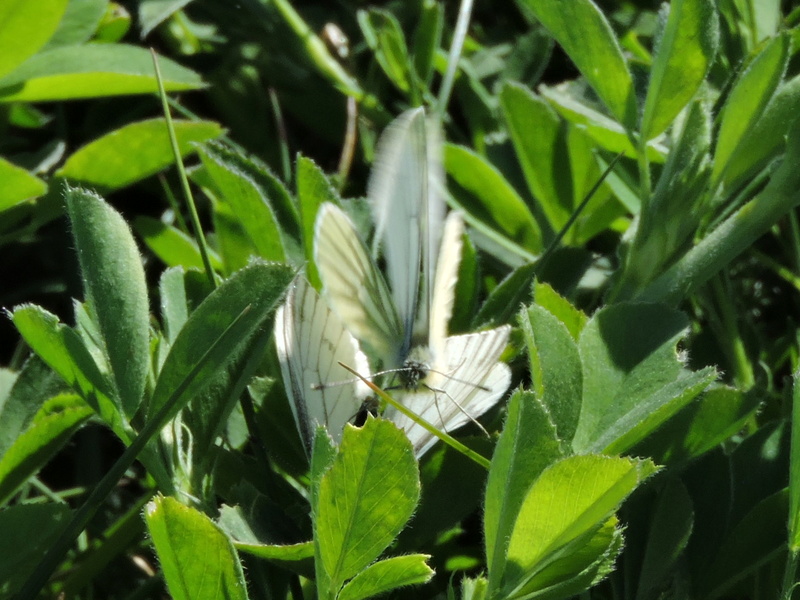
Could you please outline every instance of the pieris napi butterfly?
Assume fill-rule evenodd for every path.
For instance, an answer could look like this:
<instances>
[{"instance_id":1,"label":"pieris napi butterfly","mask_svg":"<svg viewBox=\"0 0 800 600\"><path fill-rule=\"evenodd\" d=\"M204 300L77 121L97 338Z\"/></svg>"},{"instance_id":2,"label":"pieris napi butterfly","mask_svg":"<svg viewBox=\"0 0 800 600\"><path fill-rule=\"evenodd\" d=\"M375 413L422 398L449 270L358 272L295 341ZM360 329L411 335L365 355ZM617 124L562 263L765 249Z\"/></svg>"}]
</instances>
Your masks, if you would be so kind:
<instances>
[{"instance_id":1,"label":"pieris napi butterfly","mask_svg":"<svg viewBox=\"0 0 800 600\"><path fill-rule=\"evenodd\" d=\"M359 373L369 374L369 365L355 338L347 331L341 321L301 274L292 284L283 303L277 310L274 336L284 384L296 424L303 440L306 450L310 453L315 427L319 424L325 425L335 442L339 444L345 424L355 418L370 390L360 381L342 381L342 375L346 373L338 363L353 364ZM328 382L338 382L333 386L319 385Z\"/></svg>"},{"instance_id":2,"label":"pieris napi butterfly","mask_svg":"<svg viewBox=\"0 0 800 600\"><path fill-rule=\"evenodd\" d=\"M452 430L484 413L499 400L510 384L510 371L498 360L508 340L508 326L474 334L446 337L447 327L452 311L464 225L459 213L448 214L442 234L442 216L445 211L440 192L442 183L438 140L426 132L425 116L421 108L403 113L381 138L368 192L376 224L376 248L383 248L389 285L347 215L332 203L323 204L316 216L314 258L331 306L354 336L366 343L370 350L381 359L383 368L398 371L405 388L392 395L414 412L445 430ZM405 430L420 457L437 439L412 420L388 408L385 414Z\"/></svg>"}]
</instances>

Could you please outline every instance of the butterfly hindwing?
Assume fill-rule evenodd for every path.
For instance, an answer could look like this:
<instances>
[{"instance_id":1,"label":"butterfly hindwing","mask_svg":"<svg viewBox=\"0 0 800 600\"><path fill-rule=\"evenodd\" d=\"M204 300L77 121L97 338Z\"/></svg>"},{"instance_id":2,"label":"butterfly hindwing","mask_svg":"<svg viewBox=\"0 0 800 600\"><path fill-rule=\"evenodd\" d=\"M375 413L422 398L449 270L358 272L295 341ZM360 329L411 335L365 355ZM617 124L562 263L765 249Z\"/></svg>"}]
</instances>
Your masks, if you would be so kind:
<instances>
[{"instance_id":1,"label":"butterfly hindwing","mask_svg":"<svg viewBox=\"0 0 800 600\"><path fill-rule=\"evenodd\" d=\"M427 344L434 359L443 352L450 319L452 315L455 298L455 290L457 282L463 242L464 223L460 213L451 212L445 222L433 286L427 335Z\"/></svg>"},{"instance_id":2,"label":"butterfly hindwing","mask_svg":"<svg viewBox=\"0 0 800 600\"><path fill-rule=\"evenodd\" d=\"M345 424L356 416L367 393L364 385L350 382L343 384L351 376L339 365L339 361L352 366L365 375L369 374L366 356L360 350L357 342L317 293L302 277L298 277L290 289L285 302L277 311L275 330L276 347L286 390L295 420L306 448L310 450L316 424L324 424L335 441L339 442Z\"/></svg>"}]
</instances>

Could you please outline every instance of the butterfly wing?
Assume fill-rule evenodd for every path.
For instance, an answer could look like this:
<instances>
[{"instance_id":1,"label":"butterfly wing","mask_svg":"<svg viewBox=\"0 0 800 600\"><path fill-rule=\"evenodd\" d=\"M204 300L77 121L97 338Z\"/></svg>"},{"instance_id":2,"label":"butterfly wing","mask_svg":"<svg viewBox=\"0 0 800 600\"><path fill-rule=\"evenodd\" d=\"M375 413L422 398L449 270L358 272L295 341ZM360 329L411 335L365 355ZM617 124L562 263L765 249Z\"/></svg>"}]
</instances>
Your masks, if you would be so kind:
<instances>
[{"instance_id":1,"label":"butterfly wing","mask_svg":"<svg viewBox=\"0 0 800 600\"><path fill-rule=\"evenodd\" d=\"M310 450L316 424L324 424L338 445L341 438L344 425L358 413L368 390L363 383L347 383L339 385L325 385L349 380L351 376L338 362L350 365L363 375L369 376L369 369L366 357L359 349L358 343L345 328L341 321L303 278L298 276L283 305L278 308L275 327L275 340L283 380L297 426L307 449Z\"/></svg>"},{"instance_id":2,"label":"butterfly wing","mask_svg":"<svg viewBox=\"0 0 800 600\"><path fill-rule=\"evenodd\" d=\"M405 111L387 127L379 141L368 187L368 195L376 226L375 241L381 245L386 262L387 275L404 333L404 345L401 355L409 351L420 294L420 271L423 266L423 255L427 247L428 169L425 115L422 108Z\"/></svg>"},{"instance_id":3,"label":"butterfly wing","mask_svg":"<svg viewBox=\"0 0 800 600\"><path fill-rule=\"evenodd\" d=\"M445 222L433 286L428 333L428 343L432 356L436 359L445 352L445 341L448 330L448 324L452 315L463 243L464 223L460 213L451 212Z\"/></svg>"},{"instance_id":4,"label":"butterfly wing","mask_svg":"<svg viewBox=\"0 0 800 600\"><path fill-rule=\"evenodd\" d=\"M375 265L349 218L335 205L326 202L320 207L315 226L315 261L331 306L351 333L357 338L367 343L383 359L386 366L393 367L403 360L404 330L383 277Z\"/></svg>"},{"instance_id":5,"label":"butterfly wing","mask_svg":"<svg viewBox=\"0 0 800 600\"><path fill-rule=\"evenodd\" d=\"M431 312L436 302L434 278L437 268L437 258L441 259L440 239L443 240L442 229L446 210L445 203L445 178L442 163L442 145L440 128L433 118L426 121L426 153L427 179L426 216L422 227L424 243L422 251L422 276L419 307L417 313L416 329L414 333L418 343L430 345L430 341L423 337L431 335L430 326L434 318ZM442 240L442 248L446 243ZM446 333L446 321L444 327Z\"/></svg>"},{"instance_id":6,"label":"butterfly wing","mask_svg":"<svg viewBox=\"0 0 800 600\"><path fill-rule=\"evenodd\" d=\"M502 327L477 333L450 337L446 339L441 371L431 372L417 391L406 391L396 394L395 398L413 412L443 431L450 432L483 414L498 402L510 385L511 377L509 367L498 360L507 343L511 327ZM414 447L416 456L420 457L436 443L437 438L411 419L389 407L384 414L406 432Z\"/></svg>"}]
</instances>

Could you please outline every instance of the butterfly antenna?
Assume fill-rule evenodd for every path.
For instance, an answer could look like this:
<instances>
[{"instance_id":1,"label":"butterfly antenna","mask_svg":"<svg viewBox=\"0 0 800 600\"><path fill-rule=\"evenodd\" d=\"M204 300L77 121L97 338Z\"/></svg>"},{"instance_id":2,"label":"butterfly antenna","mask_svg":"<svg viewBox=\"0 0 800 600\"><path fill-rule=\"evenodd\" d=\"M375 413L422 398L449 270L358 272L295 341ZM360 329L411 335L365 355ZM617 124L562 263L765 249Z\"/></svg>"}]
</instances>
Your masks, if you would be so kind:
<instances>
[{"instance_id":1,"label":"butterfly antenna","mask_svg":"<svg viewBox=\"0 0 800 600\"><path fill-rule=\"evenodd\" d=\"M463 415L464 415L473 423L489 438L489 432L458 402L446 390L440 389L436 389L426 385L425 387L434 394L434 403L436 407L443 430L444 428L444 419L439 408L438 393L441 393L448 397Z\"/></svg>"}]
</instances>

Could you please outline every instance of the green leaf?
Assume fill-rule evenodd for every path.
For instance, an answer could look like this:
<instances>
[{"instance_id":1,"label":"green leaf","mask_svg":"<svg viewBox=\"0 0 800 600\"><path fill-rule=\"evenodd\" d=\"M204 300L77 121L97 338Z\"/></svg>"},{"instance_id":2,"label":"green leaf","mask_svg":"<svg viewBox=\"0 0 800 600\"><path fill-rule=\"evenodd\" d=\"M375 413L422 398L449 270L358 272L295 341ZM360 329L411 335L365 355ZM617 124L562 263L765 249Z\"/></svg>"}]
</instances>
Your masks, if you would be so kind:
<instances>
[{"instance_id":1,"label":"green leaf","mask_svg":"<svg viewBox=\"0 0 800 600\"><path fill-rule=\"evenodd\" d=\"M684 335L688 322L683 313L660 305L625 303L605 307L597 312L585 327L580 339L579 346L583 368L583 401L579 424L573 442L573 449L579 453L595 446L599 439L621 419L636 409L647 398L679 379L684 368L674 351L678 342Z\"/></svg>"},{"instance_id":2,"label":"green leaf","mask_svg":"<svg viewBox=\"0 0 800 600\"><path fill-rule=\"evenodd\" d=\"M170 411L174 414L191 399L200 397L203 392L240 354L242 349L254 334L258 333L276 306L293 276L292 269L283 265L255 262L236 273L223 283L202 302L192 314L177 336L165 361L154 390L148 412L151 418L176 393L180 393L181 398ZM226 341L214 349L214 356L209 358L198 374L184 387L187 376L191 373L211 344L233 325L242 333L237 337L227 336Z\"/></svg>"},{"instance_id":3,"label":"green leaf","mask_svg":"<svg viewBox=\"0 0 800 600\"><path fill-rule=\"evenodd\" d=\"M59 449L67 443L73 434L95 411L76 395L62 395L51 399L42 407L30 427L26 429L0 458L0 505L4 504L17 490L22 485L51 459Z\"/></svg>"},{"instance_id":4,"label":"green leaf","mask_svg":"<svg viewBox=\"0 0 800 600\"><path fill-rule=\"evenodd\" d=\"M234 542L235 547L239 550L260 558L281 562L295 562L313 558L314 554L314 545L312 541L294 544L282 545L273 545L260 543L246 542L238 540Z\"/></svg>"},{"instance_id":5,"label":"green leaf","mask_svg":"<svg viewBox=\"0 0 800 600\"><path fill-rule=\"evenodd\" d=\"M727 189L735 189L742 183L762 169L785 148L787 129L800 113L800 76L796 76L779 87L757 120L747 132L746 141L735 148L730 156L723 180Z\"/></svg>"},{"instance_id":6,"label":"green leaf","mask_svg":"<svg viewBox=\"0 0 800 600\"><path fill-rule=\"evenodd\" d=\"M121 5L116 2L108 4L95 33L95 40L100 42L111 43L119 42L127 33L131 26L131 17L127 10Z\"/></svg>"},{"instance_id":7,"label":"green leaf","mask_svg":"<svg viewBox=\"0 0 800 600\"><path fill-rule=\"evenodd\" d=\"M410 585L427 583L435 572L425 563L430 555L418 554L412 554L381 560L371 565L362 571L346 584L338 595L336 600L362 600L380 595L397 588Z\"/></svg>"},{"instance_id":8,"label":"green leaf","mask_svg":"<svg viewBox=\"0 0 800 600\"><path fill-rule=\"evenodd\" d=\"M315 511L315 537L319 546L319 558L335 591L372 562L394 539L409 519L418 501L420 492L418 468L411 445L404 433L389 421L369 418L361 429L346 425L339 451L330 468L321 478Z\"/></svg>"},{"instance_id":9,"label":"green leaf","mask_svg":"<svg viewBox=\"0 0 800 600\"><path fill-rule=\"evenodd\" d=\"M668 5L668 15L666 25L657 45L649 82L640 132L644 140L650 140L664 131L692 98L704 80L714 59L719 41L719 26L715 3L711 0L675 0Z\"/></svg>"},{"instance_id":10,"label":"green leaf","mask_svg":"<svg viewBox=\"0 0 800 600\"><path fill-rule=\"evenodd\" d=\"M633 447L659 428L665 422L700 395L704 390L716 380L718 374L713 367L707 367L701 370L688 374L669 384L645 398L640 398L640 404L621 417L600 434L590 447L590 451L601 451L607 454L625 454Z\"/></svg>"},{"instance_id":11,"label":"green leaf","mask_svg":"<svg viewBox=\"0 0 800 600\"><path fill-rule=\"evenodd\" d=\"M70 518L71 512L67 504L48 503L36 505L19 505L6 508L0 512L0 531L3 531L4 542L0 547L0 598L11 598L41 560L43 554L56 538Z\"/></svg>"},{"instance_id":12,"label":"green leaf","mask_svg":"<svg viewBox=\"0 0 800 600\"><path fill-rule=\"evenodd\" d=\"M420 16L413 42L413 61L418 79L425 85L429 85L433 71L436 54L441 45L443 27L444 7L434 0L423 0L420 12Z\"/></svg>"},{"instance_id":13,"label":"green leaf","mask_svg":"<svg viewBox=\"0 0 800 600\"><path fill-rule=\"evenodd\" d=\"M480 155L464 147L447 144L444 149L444 161L446 170L455 183L469 195L469 201L463 198L461 203L464 209L475 217L501 232L516 243L532 253L539 253L542 248L541 232L526 203L500 173Z\"/></svg>"},{"instance_id":14,"label":"green leaf","mask_svg":"<svg viewBox=\"0 0 800 600\"><path fill-rule=\"evenodd\" d=\"M340 206L339 197L323 172L312 160L299 155L296 168L297 193L304 250L307 262L306 275L315 288L320 289L321 283L313 258L314 228L317 211L324 202L331 202Z\"/></svg>"},{"instance_id":15,"label":"green leaf","mask_svg":"<svg viewBox=\"0 0 800 600\"><path fill-rule=\"evenodd\" d=\"M513 314L517 312L522 304L530 300L530 288L536 273L536 263L529 263L519 267L509 274L491 293L479 310L473 321L473 327L494 326L508 322Z\"/></svg>"},{"instance_id":16,"label":"green leaf","mask_svg":"<svg viewBox=\"0 0 800 600\"><path fill-rule=\"evenodd\" d=\"M222 264L221 269L225 274L229 274L246 266L255 250L247 235L241 222L233 213L229 205L215 202L213 216L213 228L216 238L216 244Z\"/></svg>"},{"instance_id":17,"label":"green leaf","mask_svg":"<svg viewBox=\"0 0 800 600\"><path fill-rule=\"evenodd\" d=\"M102 336L116 386L121 398L123 411L130 418L137 410L142 400L149 369L149 302L142 260L129 228L120 215L97 195L78 189L68 189L66 199L84 285L85 293Z\"/></svg>"},{"instance_id":18,"label":"green leaf","mask_svg":"<svg viewBox=\"0 0 800 600\"><path fill-rule=\"evenodd\" d=\"M0 181L4 182L0 190L0 211L6 210L33 198L41 196L47 191L47 185L40 179L32 175L27 171L0 157Z\"/></svg>"},{"instance_id":19,"label":"green leaf","mask_svg":"<svg viewBox=\"0 0 800 600\"><path fill-rule=\"evenodd\" d=\"M68 0L43 0L35 2L24 0L4 0L0 5L0 77L5 76L42 48L55 32L68 5Z\"/></svg>"},{"instance_id":20,"label":"green leaf","mask_svg":"<svg viewBox=\"0 0 800 600\"><path fill-rule=\"evenodd\" d=\"M300 236L299 213L298 208L281 180L271 171L269 167L256 157L243 154L239 151L230 148L219 141L212 141L205 145L206 151L213 153L217 160L232 170L242 173L254 182L268 203L276 217L282 230L288 236L282 239L288 251L292 249L290 243Z\"/></svg>"},{"instance_id":21,"label":"green leaf","mask_svg":"<svg viewBox=\"0 0 800 600\"><path fill-rule=\"evenodd\" d=\"M800 202L800 171L796 167L800 158L800 128L796 122L791 126L786 138L786 157L773 174L765 188L753 199L729 217L638 294L637 298L643 301L676 303L707 281L758 239L780 218Z\"/></svg>"},{"instance_id":22,"label":"green leaf","mask_svg":"<svg viewBox=\"0 0 800 600\"><path fill-rule=\"evenodd\" d=\"M80 392L83 398L101 417L123 441L130 441L130 434L125 432L127 425L115 391L106 376L100 370L81 339L74 330L60 323L57 317L38 307L31 305L24 305L13 310L12 319L17 329L33 351L74 389Z\"/></svg>"},{"instance_id":23,"label":"green leaf","mask_svg":"<svg viewBox=\"0 0 800 600\"><path fill-rule=\"evenodd\" d=\"M688 462L711 450L741 430L762 404L760 395L752 392L747 393L731 388L720 386L713 386L702 394L698 401L689 405L636 448L636 454L650 456L660 464L679 464Z\"/></svg>"},{"instance_id":24,"label":"green leaf","mask_svg":"<svg viewBox=\"0 0 800 600\"><path fill-rule=\"evenodd\" d=\"M181 504L173 498L158 497L146 506L145 518L169 592L175 600L219 599L223 600L247 600L245 579L237 554L230 540L208 517L196 510Z\"/></svg>"},{"instance_id":25,"label":"green leaf","mask_svg":"<svg viewBox=\"0 0 800 600\"><path fill-rule=\"evenodd\" d=\"M222 200L230 205L233 212L238 218L261 258L279 262L285 261L285 253L281 238L282 234L275 215L268 201L254 180L233 165L227 162L211 148L201 148L200 157L222 196Z\"/></svg>"},{"instance_id":26,"label":"green leaf","mask_svg":"<svg viewBox=\"0 0 800 600\"><path fill-rule=\"evenodd\" d=\"M791 41L787 34L781 34L768 43L740 75L729 95L720 115L721 122L717 140L712 178L717 184L725 173L732 155L737 147L745 141L748 131L758 120L777 88L786 69Z\"/></svg>"},{"instance_id":27,"label":"green leaf","mask_svg":"<svg viewBox=\"0 0 800 600\"><path fill-rule=\"evenodd\" d=\"M722 542L714 559L705 571L703 580L698 584L698 593L711 598L718 597L738 581L751 574L770 560L786 552L786 517L789 502L787 490L783 489L762 500L742 519L732 529L729 534Z\"/></svg>"},{"instance_id":28,"label":"green leaf","mask_svg":"<svg viewBox=\"0 0 800 600\"><path fill-rule=\"evenodd\" d=\"M61 47L43 52L31 58L12 73L0 80L0 102L33 101L50 101L123 95L157 93L157 88L151 54L143 48L118 44L85 44L87 45ZM166 92L171 92L202 88L204 84L197 74L165 58L158 59Z\"/></svg>"},{"instance_id":29,"label":"green leaf","mask_svg":"<svg viewBox=\"0 0 800 600\"><path fill-rule=\"evenodd\" d=\"M707 190L710 173L710 153L712 130L711 108L702 99L694 102L683 119L681 131L659 178L658 183L651 197L646 211L642 213L627 258L624 274L617 286L622 290L615 296L618 301L627 297L659 274L683 252L696 233L698 225L706 213Z\"/></svg>"},{"instance_id":30,"label":"green leaf","mask_svg":"<svg viewBox=\"0 0 800 600\"><path fill-rule=\"evenodd\" d=\"M533 483L545 469L563 455L554 425L544 407L531 392L517 391L509 401L506 422L495 449L489 473L484 506L484 537L487 567L489 574L490 589L495 590L499 588L501 578L505 570L506 553L510 536L527 492Z\"/></svg>"},{"instance_id":31,"label":"green leaf","mask_svg":"<svg viewBox=\"0 0 800 600\"><path fill-rule=\"evenodd\" d=\"M191 2L191 0L143 0L139 5L139 19L141 31L141 37L145 38L159 25L175 13Z\"/></svg>"},{"instance_id":32,"label":"green leaf","mask_svg":"<svg viewBox=\"0 0 800 600\"><path fill-rule=\"evenodd\" d=\"M159 118L129 124L98 139L80 148L71 155L57 174L74 182L93 187L102 193L125 187L161 171L175 162L165 120ZM194 143L208 140L221 135L222 129L217 123L204 121L173 121L181 156L185 157L195 151Z\"/></svg>"},{"instance_id":33,"label":"green leaf","mask_svg":"<svg viewBox=\"0 0 800 600\"><path fill-rule=\"evenodd\" d=\"M692 531L694 517L691 500L685 487L679 480L669 482L658 494L650 526L640 574L636 598L650 598L658 595L687 544Z\"/></svg>"},{"instance_id":34,"label":"green leaf","mask_svg":"<svg viewBox=\"0 0 800 600\"><path fill-rule=\"evenodd\" d=\"M800 374L795 373L793 379L792 411L791 415L791 441L789 479L789 550L796 554L800 548L800 385L798 381Z\"/></svg>"},{"instance_id":35,"label":"green leaf","mask_svg":"<svg viewBox=\"0 0 800 600\"><path fill-rule=\"evenodd\" d=\"M588 317L580 310L576 308L567 300L556 292L551 285L537 280L534 285L534 300L537 305L545 309L557 318L567 329L573 339L577 342L583 329L588 321Z\"/></svg>"},{"instance_id":36,"label":"green leaf","mask_svg":"<svg viewBox=\"0 0 800 600\"><path fill-rule=\"evenodd\" d=\"M529 356L531 383L536 394L548 412L559 438L567 443L571 442L576 430L581 409L581 402L583 378L581 360L577 344L565 326L551 313L542 307L535 305L521 311L519 319Z\"/></svg>"},{"instance_id":37,"label":"green leaf","mask_svg":"<svg viewBox=\"0 0 800 600\"><path fill-rule=\"evenodd\" d=\"M547 99L563 118L578 126L602 148L614 154L622 153L629 158L637 158L638 150L631 141L623 127L618 123L583 102L578 91L572 93L572 88L563 86L555 87L549 87L542 85L538 89L542 96ZM647 143L647 156L650 161L656 163L664 163L670 150L656 139Z\"/></svg>"},{"instance_id":38,"label":"green leaf","mask_svg":"<svg viewBox=\"0 0 800 600\"><path fill-rule=\"evenodd\" d=\"M189 315L189 308L186 287L184 277L186 272L181 268L170 268L163 272L159 281L159 292L162 321L165 336L170 345L172 344L188 319Z\"/></svg>"},{"instance_id":39,"label":"green leaf","mask_svg":"<svg viewBox=\"0 0 800 600\"><path fill-rule=\"evenodd\" d=\"M560 600L580 594L596 583L608 576L614 570L616 560L621 552L624 540L616 518L612 517L594 532L580 537L565 545L559 553L560 558L556 558L538 572L514 594L514 598L527 598L532 597L544 600Z\"/></svg>"},{"instance_id":40,"label":"green leaf","mask_svg":"<svg viewBox=\"0 0 800 600\"><path fill-rule=\"evenodd\" d=\"M398 21L390 12L378 9L358 10L357 19L364 38L382 69L389 79L401 92L409 93L412 89L409 55L404 35Z\"/></svg>"},{"instance_id":41,"label":"green leaf","mask_svg":"<svg viewBox=\"0 0 800 600\"><path fill-rule=\"evenodd\" d=\"M154 218L145 216L139 216L134 219L133 228L152 252L168 267L180 266L186 269L194 269L203 270L204 268L199 248L195 240L176 228ZM209 250L209 257L212 267L216 270L222 269L222 262L218 254L212 250Z\"/></svg>"},{"instance_id":42,"label":"green leaf","mask_svg":"<svg viewBox=\"0 0 800 600\"><path fill-rule=\"evenodd\" d=\"M522 85L510 82L503 87L500 94L500 101L504 118L509 130L516 154L531 193L538 201L552 228L557 231L568 219L572 211L572 207L563 203L572 199L571 182L568 169L556 168L564 160L563 153L565 127L558 116L548 104Z\"/></svg>"},{"instance_id":43,"label":"green leaf","mask_svg":"<svg viewBox=\"0 0 800 600\"><path fill-rule=\"evenodd\" d=\"M642 481L654 473L656 468L650 461L592 455L566 457L546 469L530 488L521 507L508 544L506 579L506 589L516 587L555 557L560 549L571 542L596 531Z\"/></svg>"},{"instance_id":44,"label":"green leaf","mask_svg":"<svg viewBox=\"0 0 800 600\"><path fill-rule=\"evenodd\" d=\"M637 107L631 74L611 27L596 5L590 0L573 0L566 3L559 0L517 0L522 9L531 12L553 36L572 60L615 118L629 130L634 131L637 117Z\"/></svg>"},{"instance_id":45,"label":"green leaf","mask_svg":"<svg viewBox=\"0 0 800 600\"><path fill-rule=\"evenodd\" d=\"M58 394L66 389L62 380L35 354L27 359L18 372L3 369L0 373L4 388L0 396L0 453L0 458L22 432L26 429L46 399Z\"/></svg>"},{"instance_id":46,"label":"green leaf","mask_svg":"<svg viewBox=\"0 0 800 600\"><path fill-rule=\"evenodd\" d=\"M63 16L54 35L49 40L44 48L49 49L56 47L81 44L89 40L97 30L109 5L109 0L70 0Z\"/></svg>"}]
</instances>

